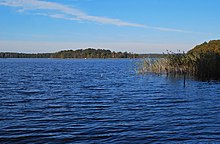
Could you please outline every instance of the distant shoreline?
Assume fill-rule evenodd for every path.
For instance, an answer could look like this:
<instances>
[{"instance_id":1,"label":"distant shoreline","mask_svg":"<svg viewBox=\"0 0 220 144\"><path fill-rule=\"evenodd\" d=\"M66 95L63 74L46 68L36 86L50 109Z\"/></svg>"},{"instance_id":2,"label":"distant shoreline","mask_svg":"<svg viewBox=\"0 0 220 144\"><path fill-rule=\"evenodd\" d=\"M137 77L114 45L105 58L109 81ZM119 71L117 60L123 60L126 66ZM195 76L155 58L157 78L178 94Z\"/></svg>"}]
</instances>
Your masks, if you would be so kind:
<instances>
[{"instance_id":1,"label":"distant shoreline","mask_svg":"<svg viewBox=\"0 0 220 144\"><path fill-rule=\"evenodd\" d=\"M164 54L138 54L127 52L113 52L109 50L101 49L93 49L89 48L87 49L70 50L66 50L53 53L25 53L7 52L0 52L0 58L42 58L61 59L125 59L144 58L153 58L164 57Z\"/></svg>"}]
</instances>

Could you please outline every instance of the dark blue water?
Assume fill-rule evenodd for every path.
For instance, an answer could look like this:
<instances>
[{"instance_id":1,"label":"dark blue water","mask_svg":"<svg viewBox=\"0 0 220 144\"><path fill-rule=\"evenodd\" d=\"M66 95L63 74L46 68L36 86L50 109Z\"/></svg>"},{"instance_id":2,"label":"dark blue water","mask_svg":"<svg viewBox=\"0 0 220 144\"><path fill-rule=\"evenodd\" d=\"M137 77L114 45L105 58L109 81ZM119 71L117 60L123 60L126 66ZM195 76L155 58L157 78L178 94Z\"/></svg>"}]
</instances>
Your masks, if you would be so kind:
<instances>
[{"instance_id":1,"label":"dark blue water","mask_svg":"<svg viewBox=\"0 0 220 144\"><path fill-rule=\"evenodd\" d=\"M103 143L220 143L220 83L215 81L209 82L203 82L191 80L187 80L185 89L183 86L183 80L180 78L168 78L163 76L151 75L142 76L135 73L133 60L61 60L39 59L0 59L0 143Z\"/></svg>"}]
</instances>

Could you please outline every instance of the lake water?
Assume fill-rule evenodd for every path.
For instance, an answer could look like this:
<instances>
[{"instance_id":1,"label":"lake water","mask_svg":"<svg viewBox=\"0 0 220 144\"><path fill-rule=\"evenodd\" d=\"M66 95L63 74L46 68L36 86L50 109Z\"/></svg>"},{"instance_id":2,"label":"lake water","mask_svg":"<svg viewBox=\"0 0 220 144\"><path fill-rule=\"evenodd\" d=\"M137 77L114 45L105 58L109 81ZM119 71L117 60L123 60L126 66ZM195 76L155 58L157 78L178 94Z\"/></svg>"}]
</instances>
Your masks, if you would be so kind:
<instances>
[{"instance_id":1,"label":"lake water","mask_svg":"<svg viewBox=\"0 0 220 144\"><path fill-rule=\"evenodd\" d=\"M150 75L137 75L134 70L135 60L73 60L39 59L0 59L0 143L88 143L194 143L220 143L220 82L213 81L209 82L204 82L187 79L185 89L183 86L183 80L180 78L168 78L164 76Z\"/></svg>"}]
</instances>

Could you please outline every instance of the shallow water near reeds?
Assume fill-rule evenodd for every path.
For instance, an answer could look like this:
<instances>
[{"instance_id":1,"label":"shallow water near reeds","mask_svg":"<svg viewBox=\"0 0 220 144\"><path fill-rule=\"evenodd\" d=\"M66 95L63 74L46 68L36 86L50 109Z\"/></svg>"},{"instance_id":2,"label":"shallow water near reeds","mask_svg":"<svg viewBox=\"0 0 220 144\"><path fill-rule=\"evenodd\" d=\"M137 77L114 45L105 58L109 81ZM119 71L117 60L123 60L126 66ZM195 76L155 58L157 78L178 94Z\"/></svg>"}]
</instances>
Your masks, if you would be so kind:
<instances>
[{"instance_id":1,"label":"shallow water near reeds","mask_svg":"<svg viewBox=\"0 0 220 144\"><path fill-rule=\"evenodd\" d=\"M86 60L30 59L0 59L0 143L216 143L220 142L220 83L216 81L206 82L197 81L190 79L186 79L186 87L183 88L183 78L168 78L164 76L151 75L137 75L134 70L136 60L94 60L96 59Z\"/></svg>"}]
</instances>

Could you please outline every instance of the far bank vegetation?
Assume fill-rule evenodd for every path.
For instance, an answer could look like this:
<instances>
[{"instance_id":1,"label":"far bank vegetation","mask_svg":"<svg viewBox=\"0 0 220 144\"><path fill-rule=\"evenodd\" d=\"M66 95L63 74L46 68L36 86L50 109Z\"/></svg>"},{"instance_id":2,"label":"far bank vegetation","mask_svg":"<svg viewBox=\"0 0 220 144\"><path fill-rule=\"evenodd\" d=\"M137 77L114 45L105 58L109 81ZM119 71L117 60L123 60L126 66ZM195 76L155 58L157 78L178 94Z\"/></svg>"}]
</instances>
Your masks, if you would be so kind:
<instances>
[{"instance_id":1,"label":"far bank vegetation","mask_svg":"<svg viewBox=\"0 0 220 144\"><path fill-rule=\"evenodd\" d=\"M114 58L118 59L119 58L130 58L128 59L135 58L142 58L146 57L157 58L165 55L160 54L139 54L127 52L117 52L104 49L98 49L89 48L85 49L69 50L65 50L53 53L22 53L4 52L0 52L0 58L48 58L67 59L73 59L92 58L97 58L101 59L110 58L114 59Z\"/></svg>"},{"instance_id":2,"label":"far bank vegetation","mask_svg":"<svg viewBox=\"0 0 220 144\"><path fill-rule=\"evenodd\" d=\"M141 55L125 52L116 52L108 50L102 49L97 49L89 48L87 49L69 50L65 50L53 53L38 53L34 54L22 53L2 52L0 52L0 58L56 58L65 59L82 58L139 58L140 56Z\"/></svg>"}]
</instances>

